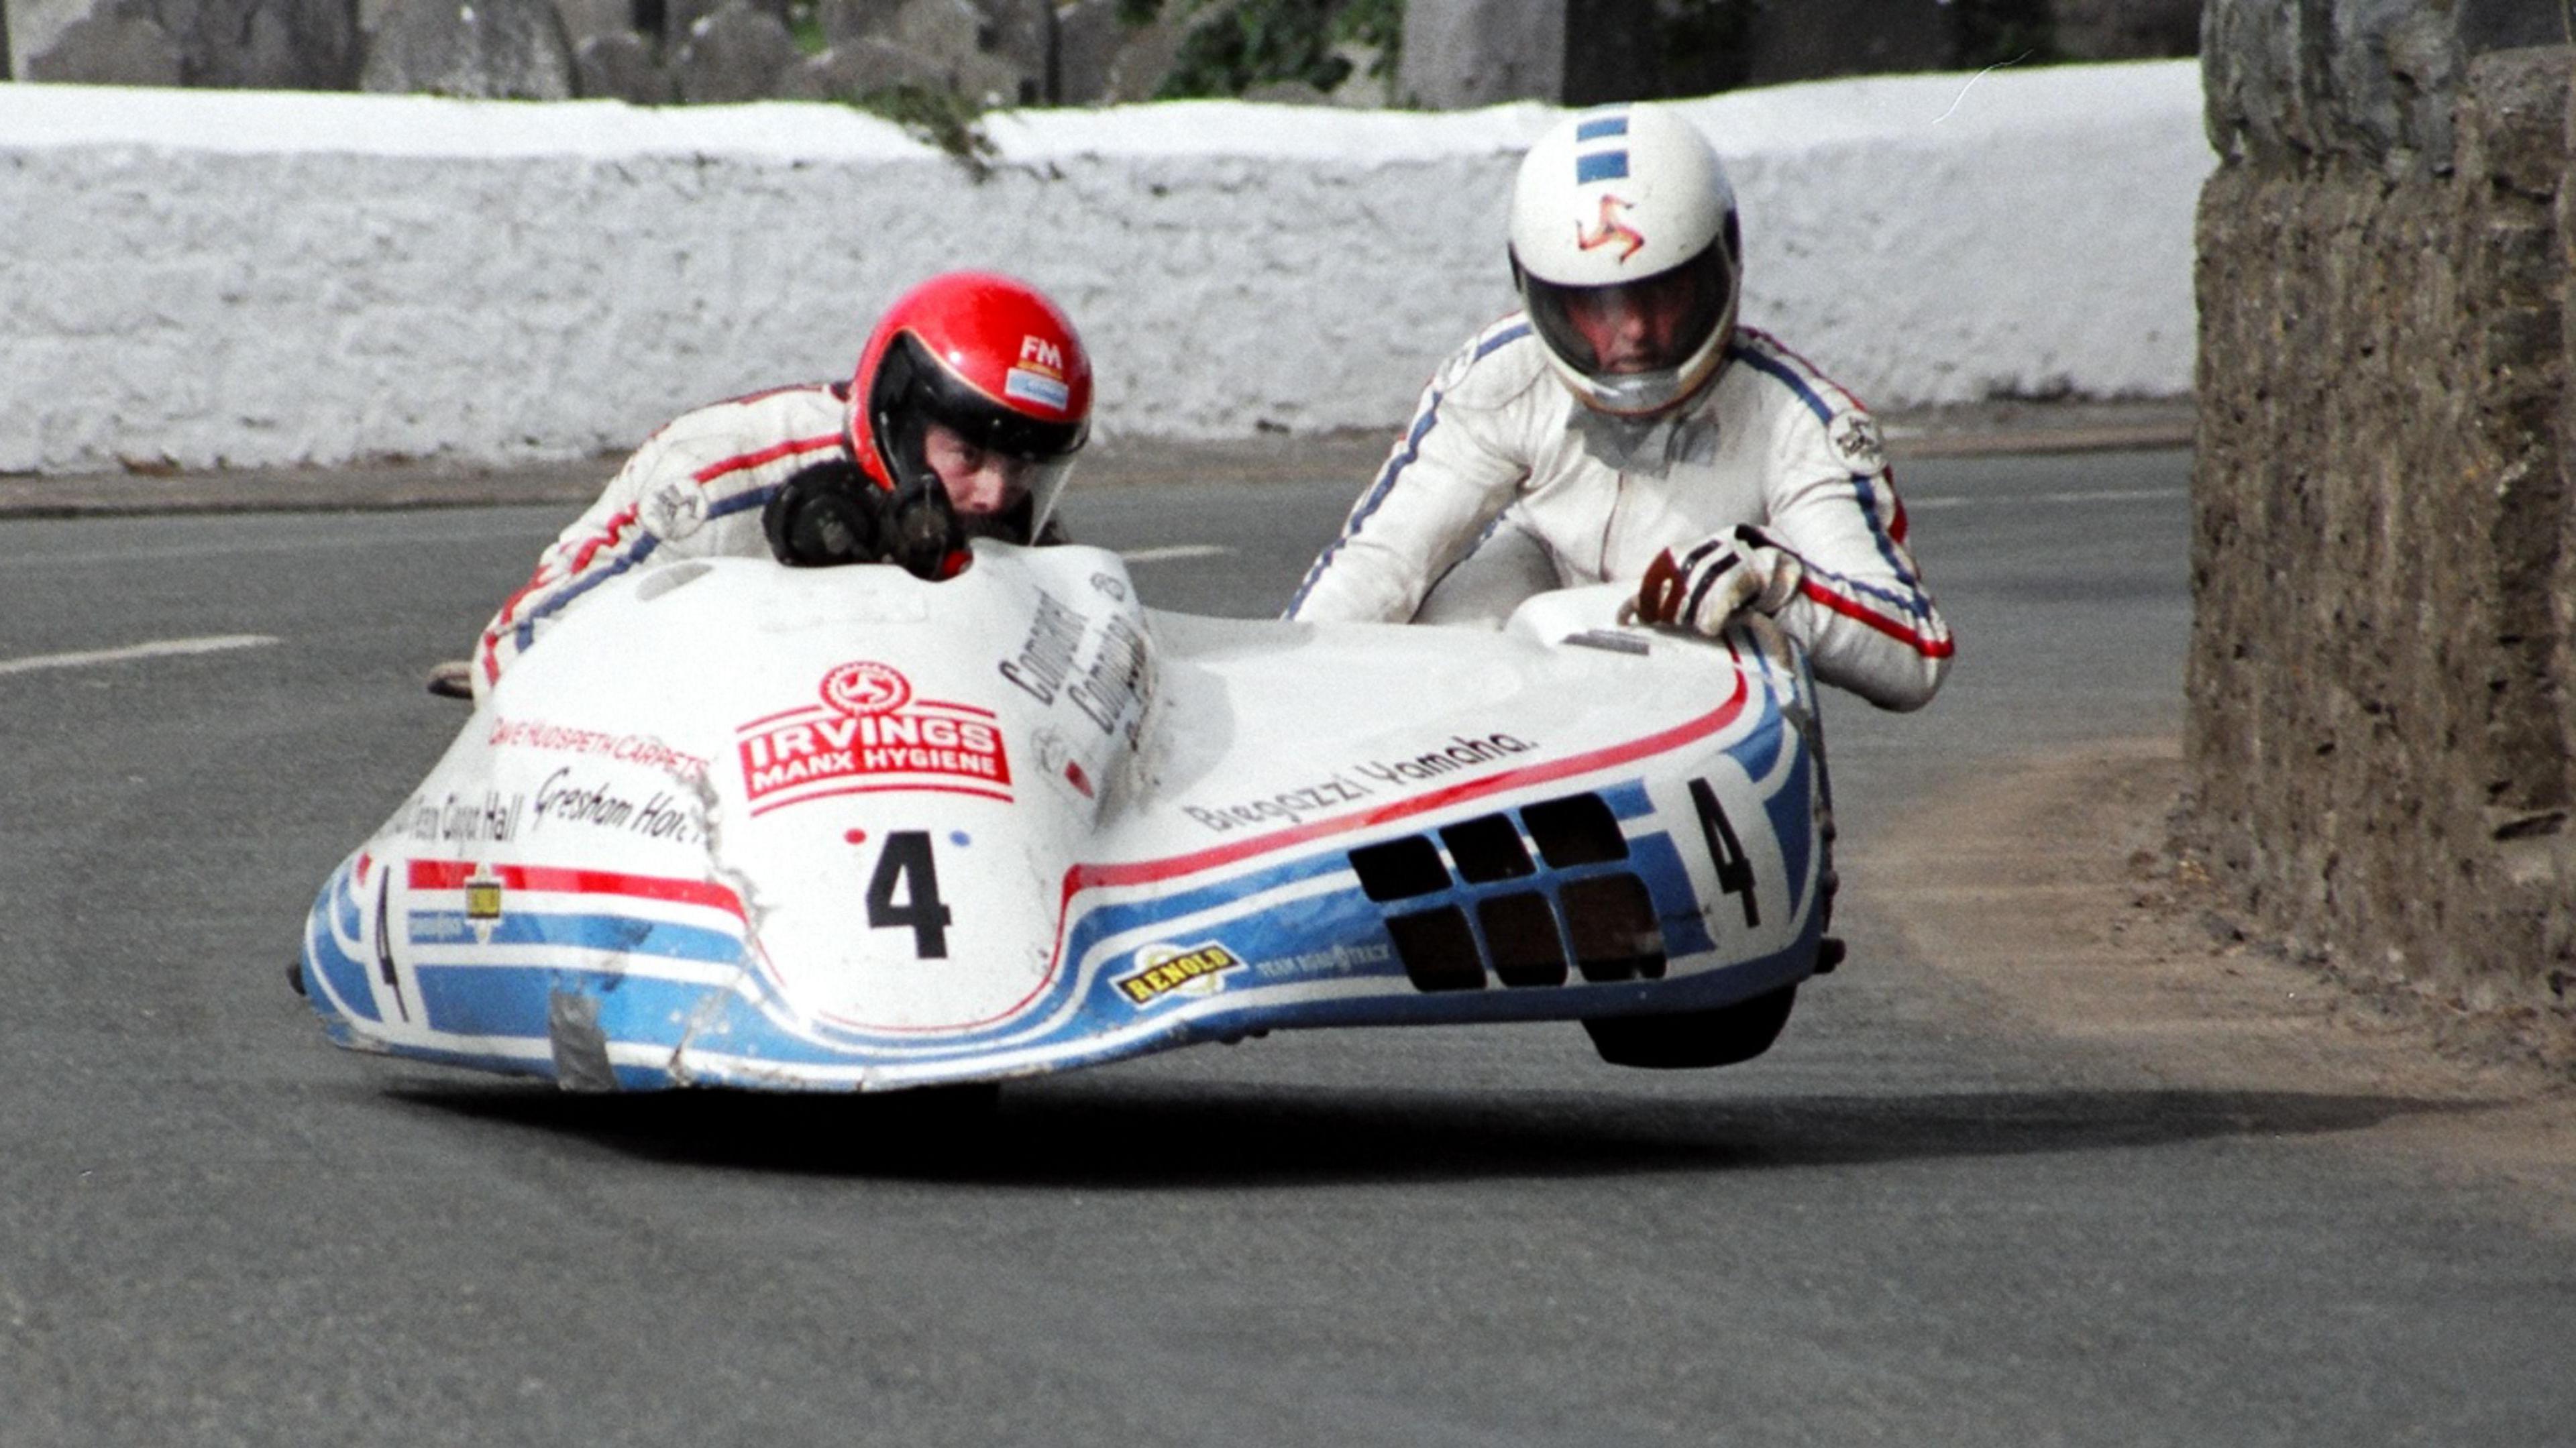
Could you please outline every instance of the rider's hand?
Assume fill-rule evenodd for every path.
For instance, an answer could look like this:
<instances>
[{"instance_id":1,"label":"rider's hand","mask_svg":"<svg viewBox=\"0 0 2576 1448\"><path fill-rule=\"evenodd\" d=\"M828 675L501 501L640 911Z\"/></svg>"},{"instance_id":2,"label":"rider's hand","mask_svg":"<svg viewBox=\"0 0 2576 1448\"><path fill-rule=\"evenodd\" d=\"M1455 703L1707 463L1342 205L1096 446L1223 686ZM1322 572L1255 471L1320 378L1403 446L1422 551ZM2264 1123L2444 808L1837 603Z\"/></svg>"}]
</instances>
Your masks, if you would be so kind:
<instances>
[{"instance_id":1,"label":"rider's hand","mask_svg":"<svg viewBox=\"0 0 2576 1448\"><path fill-rule=\"evenodd\" d=\"M881 555L880 492L850 461L837 460L809 466L783 482L763 510L763 529L774 555L784 564L813 567L876 561Z\"/></svg>"},{"instance_id":2,"label":"rider's hand","mask_svg":"<svg viewBox=\"0 0 2576 1448\"><path fill-rule=\"evenodd\" d=\"M1804 571L1801 560L1757 526L1740 525L1710 536L1677 555L1669 548L1657 556L1644 576L1632 607L1636 622L1684 627L1714 638L1746 607L1771 615L1795 596Z\"/></svg>"}]
</instances>

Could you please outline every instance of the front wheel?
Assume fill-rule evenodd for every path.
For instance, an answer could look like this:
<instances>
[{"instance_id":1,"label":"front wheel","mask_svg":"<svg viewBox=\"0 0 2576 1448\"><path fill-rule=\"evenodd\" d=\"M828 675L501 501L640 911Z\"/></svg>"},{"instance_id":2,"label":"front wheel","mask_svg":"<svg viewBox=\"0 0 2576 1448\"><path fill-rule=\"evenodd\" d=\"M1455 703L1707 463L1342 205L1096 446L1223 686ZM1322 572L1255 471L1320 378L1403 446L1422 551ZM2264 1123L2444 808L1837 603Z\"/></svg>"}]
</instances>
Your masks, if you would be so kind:
<instances>
[{"instance_id":1,"label":"front wheel","mask_svg":"<svg viewBox=\"0 0 2576 1448\"><path fill-rule=\"evenodd\" d=\"M1792 1013L1797 987L1793 984L1732 1005L1701 1011L1595 1018L1582 1021L1602 1059L1611 1064L1648 1069L1690 1069L1730 1065L1756 1058L1774 1043Z\"/></svg>"}]
</instances>

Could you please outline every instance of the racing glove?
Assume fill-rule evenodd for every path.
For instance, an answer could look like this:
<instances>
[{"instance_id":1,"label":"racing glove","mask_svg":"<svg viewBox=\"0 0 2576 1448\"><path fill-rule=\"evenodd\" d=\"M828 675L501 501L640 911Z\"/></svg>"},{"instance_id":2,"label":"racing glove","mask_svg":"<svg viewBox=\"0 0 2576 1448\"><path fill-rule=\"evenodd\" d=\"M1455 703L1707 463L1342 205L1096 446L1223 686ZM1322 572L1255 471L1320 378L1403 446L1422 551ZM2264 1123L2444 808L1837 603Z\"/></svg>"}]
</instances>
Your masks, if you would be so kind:
<instances>
[{"instance_id":1,"label":"racing glove","mask_svg":"<svg viewBox=\"0 0 2576 1448\"><path fill-rule=\"evenodd\" d=\"M1684 627L1713 638L1747 607L1766 615L1774 614L1795 596L1803 576L1803 561L1761 528L1747 524L1714 534L1677 555L1669 548L1657 556L1644 575L1634 602L1621 610L1624 617L1639 622Z\"/></svg>"},{"instance_id":2,"label":"racing glove","mask_svg":"<svg viewBox=\"0 0 2576 1448\"><path fill-rule=\"evenodd\" d=\"M816 567L877 561L881 556L881 492L850 462L844 459L815 464L796 473L781 484L763 509L763 531L776 558L791 566Z\"/></svg>"}]
</instances>

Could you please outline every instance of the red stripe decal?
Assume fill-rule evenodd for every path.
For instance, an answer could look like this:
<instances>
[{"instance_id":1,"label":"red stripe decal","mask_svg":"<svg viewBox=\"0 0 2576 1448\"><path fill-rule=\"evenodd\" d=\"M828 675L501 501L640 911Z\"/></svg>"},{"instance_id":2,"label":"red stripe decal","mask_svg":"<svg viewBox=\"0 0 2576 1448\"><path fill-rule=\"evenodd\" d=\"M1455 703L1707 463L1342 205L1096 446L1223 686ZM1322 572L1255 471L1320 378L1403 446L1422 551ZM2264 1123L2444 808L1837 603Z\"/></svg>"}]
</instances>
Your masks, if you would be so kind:
<instances>
[{"instance_id":1,"label":"red stripe decal","mask_svg":"<svg viewBox=\"0 0 2576 1448\"><path fill-rule=\"evenodd\" d=\"M904 783L848 786L799 795L790 799L773 800L756 807L749 812L754 818L778 808L836 796L885 792L927 792L955 794L995 800L1007 803L1013 802L1014 796L1009 793L960 786Z\"/></svg>"},{"instance_id":2,"label":"red stripe decal","mask_svg":"<svg viewBox=\"0 0 2576 1448\"><path fill-rule=\"evenodd\" d=\"M604 523L601 536L585 541L570 560L566 571L568 577L582 573L601 549L614 545L625 530L637 521L639 514L638 507L630 506L613 515Z\"/></svg>"},{"instance_id":3,"label":"red stripe decal","mask_svg":"<svg viewBox=\"0 0 2576 1448\"><path fill-rule=\"evenodd\" d=\"M1203 871L1331 835L1365 829L1477 797L1604 769L1676 748L1723 729L1741 714L1749 692L1740 673L1732 697L1711 713L1626 744L1457 784L1403 801L1310 822L1273 833L1163 860L1075 867L1066 877L1066 897L1083 888L1149 883Z\"/></svg>"},{"instance_id":4,"label":"red stripe decal","mask_svg":"<svg viewBox=\"0 0 2576 1448\"><path fill-rule=\"evenodd\" d=\"M1809 599L1836 613L1855 620L1886 636L1908 645L1927 658L1947 658L1953 655L1954 645L1950 639L1930 640L1911 628L1881 616L1809 579L1802 582L1801 592Z\"/></svg>"},{"instance_id":5,"label":"red stripe decal","mask_svg":"<svg viewBox=\"0 0 2576 1448\"><path fill-rule=\"evenodd\" d=\"M838 446L841 440L838 433L789 440L758 451L722 460L698 470L693 476L698 483L704 484L731 472L757 467L782 458Z\"/></svg>"},{"instance_id":6,"label":"red stripe decal","mask_svg":"<svg viewBox=\"0 0 2576 1448\"><path fill-rule=\"evenodd\" d=\"M605 894L716 908L743 919L745 913L738 895L730 888L704 881L597 871L503 864L490 869L506 888L582 894ZM416 859L409 862L408 886L417 890L461 890L482 867L474 862Z\"/></svg>"}]
</instances>

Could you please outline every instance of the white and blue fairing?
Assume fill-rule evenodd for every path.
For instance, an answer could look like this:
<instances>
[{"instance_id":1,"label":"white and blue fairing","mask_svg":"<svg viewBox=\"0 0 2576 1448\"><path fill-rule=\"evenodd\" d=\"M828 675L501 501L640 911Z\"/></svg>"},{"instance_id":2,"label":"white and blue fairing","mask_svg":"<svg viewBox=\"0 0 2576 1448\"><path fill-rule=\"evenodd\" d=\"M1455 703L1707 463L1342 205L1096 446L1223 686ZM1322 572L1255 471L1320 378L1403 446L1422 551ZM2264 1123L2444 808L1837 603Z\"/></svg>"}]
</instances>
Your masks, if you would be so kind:
<instances>
[{"instance_id":1,"label":"white and blue fairing","mask_svg":"<svg viewBox=\"0 0 2576 1448\"><path fill-rule=\"evenodd\" d=\"M1143 610L1113 553L978 543L974 568L936 585L887 567L789 571L757 560L684 565L607 585L511 670L404 807L326 881L304 937L303 982L332 1039L344 1045L606 1089L713 1083L789 1089L868 1089L1047 1072L1265 1028L1587 1017L1721 1007L1797 983L1812 971L1824 920L1812 687L1793 648L1744 636L1717 644L1615 626L1615 588L1535 599L1505 632L1212 620Z\"/></svg>"}]
</instances>

